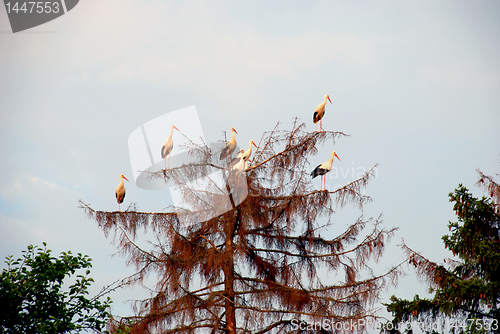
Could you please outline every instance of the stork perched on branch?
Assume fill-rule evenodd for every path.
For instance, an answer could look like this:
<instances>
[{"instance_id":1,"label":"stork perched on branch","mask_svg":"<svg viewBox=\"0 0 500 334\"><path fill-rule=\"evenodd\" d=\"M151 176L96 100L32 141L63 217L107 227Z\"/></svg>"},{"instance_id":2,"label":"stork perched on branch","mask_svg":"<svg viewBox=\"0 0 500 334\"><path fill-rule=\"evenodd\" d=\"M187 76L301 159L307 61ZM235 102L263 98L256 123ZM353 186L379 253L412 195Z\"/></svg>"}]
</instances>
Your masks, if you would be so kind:
<instances>
[{"instance_id":1,"label":"stork perched on branch","mask_svg":"<svg viewBox=\"0 0 500 334\"><path fill-rule=\"evenodd\" d=\"M232 155L237 145L235 137L235 133L237 133L233 126L231 129L232 135L232 136L231 140L228 141L222 150L220 157L220 160L223 160L229 157L232 157Z\"/></svg>"},{"instance_id":2,"label":"stork perched on branch","mask_svg":"<svg viewBox=\"0 0 500 334\"><path fill-rule=\"evenodd\" d=\"M326 184L325 186L326 180L326 174L331 171L334 158L335 157L336 157L340 160L340 159L334 150L331 154L331 159L317 166L310 174L313 179L317 176L322 176L321 185L321 190L325 190L323 188L324 186L326 190Z\"/></svg>"},{"instance_id":3,"label":"stork perched on branch","mask_svg":"<svg viewBox=\"0 0 500 334\"><path fill-rule=\"evenodd\" d=\"M245 151L242 154L241 152L236 155L236 158L240 157L240 155L241 153L243 158L246 162L248 160L252 153L252 145L256 147L258 147L257 146L253 140L250 140L249 145L249 149Z\"/></svg>"},{"instance_id":4,"label":"stork perched on branch","mask_svg":"<svg viewBox=\"0 0 500 334\"><path fill-rule=\"evenodd\" d=\"M120 205L124 200L126 193L126 191L124 185L124 179L128 181L130 181L122 174L120 174L120 182L116 189L115 194L117 201L119 205L119 211L121 211L120 206Z\"/></svg>"},{"instance_id":5,"label":"stork perched on branch","mask_svg":"<svg viewBox=\"0 0 500 334\"><path fill-rule=\"evenodd\" d=\"M317 123L319 120L320 124L320 133L322 130L322 119L325 113L325 107L327 100L332 104L328 94L326 94L325 93L324 102L319 105L318 106L315 110L313 116L313 123L316 124L316 132L318 132L317 127Z\"/></svg>"},{"instance_id":6,"label":"stork perched on branch","mask_svg":"<svg viewBox=\"0 0 500 334\"><path fill-rule=\"evenodd\" d=\"M166 158L168 154L168 167L170 168L169 162L170 160L170 154L173 148L173 139L172 141L173 130L175 129L180 132L180 130L174 125L171 126L171 131L169 136L165 141L161 149L161 155L162 159L165 159L165 170L167 167L167 165Z\"/></svg>"},{"instance_id":7,"label":"stork perched on branch","mask_svg":"<svg viewBox=\"0 0 500 334\"><path fill-rule=\"evenodd\" d=\"M241 149L237 156L229 163L228 167L231 172L238 174L242 174L245 169L247 159L244 158L244 154L245 150Z\"/></svg>"}]
</instances>

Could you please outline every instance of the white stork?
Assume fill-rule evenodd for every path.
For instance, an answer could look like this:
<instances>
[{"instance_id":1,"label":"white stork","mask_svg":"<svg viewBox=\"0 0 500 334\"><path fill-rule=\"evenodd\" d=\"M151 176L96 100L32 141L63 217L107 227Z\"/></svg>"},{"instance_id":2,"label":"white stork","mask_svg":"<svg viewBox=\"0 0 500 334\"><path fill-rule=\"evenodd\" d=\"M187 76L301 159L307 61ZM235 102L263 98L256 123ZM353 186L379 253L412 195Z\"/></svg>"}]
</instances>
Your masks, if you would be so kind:
<instances>
[{"instance_id":1,"label":"white stork","mask_svg":"<svg viewBox=\"0 0 500 334\"><path fill-rule=\"evenodd\" d=\"M257 146L253 140L250 140L249 145L249 149L243 152L242 154L245 161L248 160L252 153L252 145L256 147L258 147ZM238 153L236 156L236 158L239 158L241 153Z\"/></svg>"},{"instance_id":2,"label":"white stork","mask_svg":"<svg viewBox=\"0 0 500 334\"><path fill-rule=\"evenodd\" d=\"M229 164L228 167L231 172L238 174L242 174L245 169L245 165L246 161L243 157L245 151L242 148L238 154L238 157L234 158Z\"/></svg>"},{"instance_id":3,"label":"white stork","mask_svg":"<svg viewBox=\"0 0 500 334\"><path fill-rule=\"evenodd\" d=\"M334 150L331 154L331 159L317 166L310 174L313 179L317 176L320 175L322 176L321 189L322 190L325 185L326 181L326 174L331 171L334 158L335 157L337 157L340 161L340 159Z\"/></svg>"},{"instance_id":4,"label":"white stork","mask_svg":"<svg viewBox=\"0 0 500 334\"><path fill-rule=\"evenodd\" d=\"M172 137L174 128L175 129L180 132L180 130L174 125L171 126L171 131L169 136L165 141L161 149L161 155L162 159L165 159L165 170L167 167L167 165L166 158L168 154L168 167L170 168L169 164L170 158L170 154L173 148L173 144Z\"/></svg>"},{"instance_id":5,"label":"white stork","mask_svg":"<svg viewBox=\"0 0 500 334\"><path fill-rule=\"evenodd\" d=\"M119 176L121 180L119 184L116 189L115 194L117 201L119 205L119 211L121 211L120 209L120 205L124 200L126 193L126 191L124 185L124 179L128 181L129 181L123 174L119 174L121 175Z\"/></svg>"},{"instance_id":6,"label":"white stork","mask_svg":"<svg viewBox=\"0 0 500 334\"><path fill-rule=\"evenodd\" d=\"M228 141L222 150L220 157L220 160L223 160L227 158L227 157L231 157L236 147L236 144L235 133L237 133L233 126L231 129L232 135L232 137L230 141Z\"/></svg>"},{"instance_id":7,"label":"white stork","mask_svg":"<svg viewBox=\"0 0 500 334\"><path fill-rule=\"evenodd\" d=\"M322 119L325 113L325 107L327 100L332 104L328 94L325 94L324 101L324 102L319 105L318 106L315 110L313 116L313 123L316 124L316 132L318 132L317 130L317 123L319 120L320 124L320 130L319 132L321 132L322 128Z\"/></svg>"}]
</instances>

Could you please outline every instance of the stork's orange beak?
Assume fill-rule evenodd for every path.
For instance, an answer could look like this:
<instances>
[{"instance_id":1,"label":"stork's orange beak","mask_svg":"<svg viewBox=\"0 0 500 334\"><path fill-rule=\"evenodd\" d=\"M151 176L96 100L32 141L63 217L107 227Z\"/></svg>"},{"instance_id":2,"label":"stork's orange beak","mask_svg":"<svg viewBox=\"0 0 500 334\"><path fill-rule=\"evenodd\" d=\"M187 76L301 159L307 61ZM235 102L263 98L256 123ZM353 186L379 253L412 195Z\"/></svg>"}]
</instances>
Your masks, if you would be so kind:
<instances>
[{"instance_id":1,"label":"stork's orange beak","mask_svg":"<svg viewBox=\"0 0 500 334\"><path fill-rule=\"evenodd\" d=\"M339 160L340 161L341 160L337 154L335 152L334 156L336 156Z\"/></svg>"},{"instance_id":2,"label":"stork's orange beak","mask_svg":"<svg viewBox=\"0 0 500 334\"><path fill-rule=\"evenodd\" d=\"M123 177L124 179L128 181L129 181L124 175Z\"/></svg>"},{"instance_id":3,"label":"stork's orange beak","mask_svg":"<svg viewBox=\"0 0 500 334\"><path fill-rule=\"evenodd\" d=\"M332 105L332 102L329 97L328 95L328 99Z\"/></svg>"},{"instance_id":4,"label":"stork's orange beak","mask_svg":"<svg viewBox=\"0 0 500 334\"><path fill-rule=\"evenodd\" d=\"M258 148L258 146L254 143L256 142L252 142L253 145Z\"/></svg>"},{"instance_id":5,"label":"stork's orange beak","mask_svg":"<svg viewBox=\"0 0 500 334\"><path fill-rule=\"evenodd\" d=\"M180 131L174 124L173 129L174 127L177 131L181 132Z\"/></svg>"},{"instance_id":6,"label":"stork's orange beak","mask_svg":"<svg viewBox=\"0 0 500 334\"><path fill-rule=\"evenodd\" d=\"M232 129L233 131L238 134L238 133L233 127Z\"/></svg>"}]
</instances>

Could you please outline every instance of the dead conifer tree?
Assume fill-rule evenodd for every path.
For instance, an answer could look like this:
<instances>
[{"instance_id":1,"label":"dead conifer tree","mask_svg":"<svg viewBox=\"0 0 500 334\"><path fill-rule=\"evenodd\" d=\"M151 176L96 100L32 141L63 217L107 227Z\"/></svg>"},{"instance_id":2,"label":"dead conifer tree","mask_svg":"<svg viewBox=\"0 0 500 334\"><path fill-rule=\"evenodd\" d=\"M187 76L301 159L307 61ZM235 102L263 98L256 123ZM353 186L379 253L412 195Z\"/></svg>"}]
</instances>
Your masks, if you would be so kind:
<instances>
[{"instance_id":1,"label":"dead conifer tree","mask_svg":"<svg viewBox=\"0 0 500 334\"><path fill-rule=\"evenodd\" d=\"M246 168L244 173L238 173L221 165L217 152L194 144L190 149L194 162L150 175L178 186L190 208L184 212L154 213L138 212L134 208L121 212L96 211L84 202L80 204L105 232L113 234L121 252L138 272L129 278L130 284L140 284L148 275L156 274L157 283L151 297L136 303L136 316L116 319L108 326L112 332L127 325L131 333L244 333L313 332L324 333L335 328L336 323L351 323L376 316L374 306L383 287L395 281L399 273L399 266L375 275L369 265L381 257L386 243L396 229L383 229L380 219L358 219L339 235L332 238L321 237L333 223L334 209L350 203L360 207L371 199L361 193L374 174L373 168L358 179L338 189L319 191L314 189L309 175L313 167L307 162L320 145L332 146L337 138L347 136L340 132L304 133L305 124L299 124L295 121L291 131L275 129L264 134L252 159L252 165ZM227 181L224 187L214 184L201 190L191 189L192 181L209 175L215 171L223 173ZM150 241L151 249L143 249L135 242L138 229L152 231L156 236L156 242ZM231 207L225 212L219 212L228 202ZM353 331L366 329L354 326Z\"/></svg>"}]
</instances>

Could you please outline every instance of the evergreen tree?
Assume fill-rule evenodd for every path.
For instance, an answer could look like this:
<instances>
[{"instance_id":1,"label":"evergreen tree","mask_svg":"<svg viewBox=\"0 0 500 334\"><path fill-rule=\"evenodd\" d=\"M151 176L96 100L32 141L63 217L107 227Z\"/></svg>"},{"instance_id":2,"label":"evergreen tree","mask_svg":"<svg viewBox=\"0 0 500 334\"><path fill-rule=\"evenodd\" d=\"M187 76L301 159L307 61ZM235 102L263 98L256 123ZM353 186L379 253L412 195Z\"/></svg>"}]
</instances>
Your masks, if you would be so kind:
<instances>
[{"instance_id":1,"label":"evergreen tree","mask_svg":"<svg viewBox=\"0 0 500 334\"><path fill-rule=\"evenodd\" d=\"M338 236L327 239L328 229L333 223L334 209L350 203L360 207L372 199L361 193L375 173L376 166L352 182L336 190L315 191L310 180L311 166L307 160L316 153L319 145L334 145L335 139L347 136L340 132L304 133L305 124L295 122L291 131L275 129L264 134L252 159L252 164L242 173L234 172L219 163L219 152L214 152L207 146L192 145L189 151L195 162L154 173L150 177L161 178L182 190L185 200L195 209L182 216L174 212L159 213L139 212L133 207L123 212L96 211L82 201L81 205L106 233L114 233L121 251L138 272L129 278L130 284L138 284L155 272L158 281L151 297L138 302L135 316L115 319L110 325L111 332L127 328L132 333L170 333L177 332L246 333L301 332L305 329L310 332L330 332L337 322L344 325L376 317L374 305L383 287L395 281L399 273L399 267L375 274L368 265L380 258L387 242L396 229L383 229L381 219L365 219L361 216ZM197 190L190 188L191 181L210 175L215 170L227 173L227 192L222 197L220 188ZM139 228L154 232L158 239L149 250L140 247L135 239ZM230 210L203 220L223 205L229 193Z\"/></svg>"},{"instance_id":2,"label":"evergreen tree","mask_svg":"<svg viewBox=\"0 0 500 334\"><path fill-rule=\"evenodd\" d=\"M478 184L486 189L492 198L477 199L462 185L449 194L450 200L455 203L453 208L458 218L458 222L450 222L448 226L452 234L443 236L444 247L450 250L459 260L447 259L441 265L425 258L405 245L402 246L408 256L409 263L414 266L419 276L429 283L434 296L430 299L420 299L417 294L412 301L392 297L388 309L394 316L391 328L395 328L408 321L432 321L441 320L440 330L448 329L460 332L498 332L500 325L500 230L499 200L500 187L492 178L484 175L478 170L480 177Z\"/></svg>"}]
</instances>

